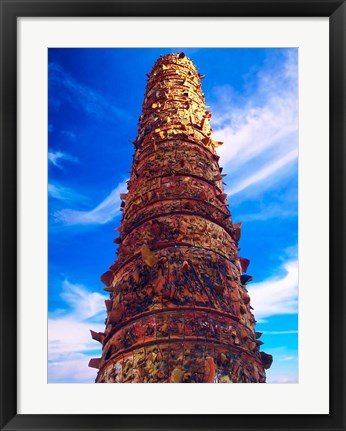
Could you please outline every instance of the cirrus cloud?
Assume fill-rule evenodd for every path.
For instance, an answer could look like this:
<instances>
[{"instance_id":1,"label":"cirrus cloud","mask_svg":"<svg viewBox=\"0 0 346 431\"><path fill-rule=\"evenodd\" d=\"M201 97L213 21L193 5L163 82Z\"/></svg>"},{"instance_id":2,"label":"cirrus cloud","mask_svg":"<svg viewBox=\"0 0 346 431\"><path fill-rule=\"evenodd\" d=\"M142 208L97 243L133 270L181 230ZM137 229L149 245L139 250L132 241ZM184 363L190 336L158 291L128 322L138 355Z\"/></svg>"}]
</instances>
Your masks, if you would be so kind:
<instances>
[{"instance_id":1,"label":"cirrus cloud","mask_svg":"<svg viewBox=\"0 0 346 431\"><path fill-rule=\"evenodd\" d=\"M101 349L99 344L91 338L89 329L92 329L97 332L101 332L104 330L103 317L106 313L104 301L109 296L91 291L81 284L75 284L66 279L62 283L62 287L60 296L65 308L49 313L48 326L48 374L50 383L87 382L91 383L95 377L95 370L88 368L88 363L91 357L99 355Z\"/></svg>"},{"instance_id":2,"label":"cirrus cloud","mask_svg":"<svg viewBox=\"0 0 346 431\"><path fill-rule=\"evenodd\" d=\"M214 139L226 142L222 147L218 148L218 153L225 172L229 175L233 186L227 193L233 194L261 183L262 188L267 189L271 184L271 180L277 172L298 158L298 67L296 50L291 50L286 53L285 59L278 68L262 70L257 76L257 81L254 91L245 99L236 96L230 87L229 91L233 96L228 98L224 96L225 90L216 92L221 95L219 101L215 103L214 116Z\"/></svg>"},{"instance_id":3,"label":"cirrus cloud","mask_svg":"<svg viewBox=\"0 0 346 431\"><path fill-rule=\"evenodd\" d=\"M289 314L296 314L298 311L298 260L293 260L288 262L284 266L285 274L281 277L274 277L258 283L253 283L249 288L249 292L251 299L251 303L255 310L256 319L262 319L272 315Z\"/></svg>"},{"instance_id":4,"label":"cirrus cloud","mask_svg":"<svg viewBox=\"0 0 346 431\"><path fill-rule=\"evenodd\" d=\"M123 181L117 185L101 202L92 209L88 210L63 209L55 212L54 215L55 221L68 225L87 225L104 224L113 220L116 216L120 214L120 206L121 202L120 197L120 193L126 193L127 189L126 181Z\"/></svg>"}]
</instances>

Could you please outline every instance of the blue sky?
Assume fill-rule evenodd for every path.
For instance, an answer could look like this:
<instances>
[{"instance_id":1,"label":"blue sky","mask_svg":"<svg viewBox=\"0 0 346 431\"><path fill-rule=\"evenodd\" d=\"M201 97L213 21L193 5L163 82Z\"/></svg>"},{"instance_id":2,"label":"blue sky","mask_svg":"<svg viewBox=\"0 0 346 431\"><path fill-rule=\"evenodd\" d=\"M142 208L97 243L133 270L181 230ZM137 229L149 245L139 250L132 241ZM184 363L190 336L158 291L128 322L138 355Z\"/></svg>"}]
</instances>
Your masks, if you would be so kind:
<instances>
[{"instance_id":1,"label":"blue sky","mask_svg":"<svg viewBox=\"0 0 346 431\"><path fill-rule=\"evenodd\" d=\"M125 192L134 150L129 140L135 139L148 73L158 57L167 53L184 51L205 77L202 84L206 102L213 114L211 121L214 139L225 142L218 150L226 184L225 188L234 222L243 222L240 244L241 255L252 260L248 272L255 279L248 286L257 323L256 330L263 332L263 350L274 355L274 362L267 374L268 383L298 383L298 78L298 51L294 49L248 49L180 48L54 49L48 50L48 99L49 293L48 382L93 382L96 372L87 366L90 357L100 357L100 344L90 339L89 328L101 332L104 328L106 295L99 277L115 259L114 229L121 224L120 193Z\"/></svg>"}]
</instances>

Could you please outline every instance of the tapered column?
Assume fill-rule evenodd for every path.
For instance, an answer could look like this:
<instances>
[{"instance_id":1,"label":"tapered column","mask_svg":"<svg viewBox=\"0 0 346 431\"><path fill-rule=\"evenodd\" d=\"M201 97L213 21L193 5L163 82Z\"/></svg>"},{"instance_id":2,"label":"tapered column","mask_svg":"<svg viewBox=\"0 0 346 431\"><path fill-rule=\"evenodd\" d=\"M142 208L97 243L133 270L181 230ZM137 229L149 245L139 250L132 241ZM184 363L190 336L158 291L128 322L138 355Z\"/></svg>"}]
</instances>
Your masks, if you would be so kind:
<instances>
[{"instance_id":1,"label":"tapered column","mask_svg":"<svg viewBox=\"0 0 346 431\"><path fill-rule=\"evenodd\" d=\"M93 337L102 343L102 358L90 360L90 365L99 369L96 381L102 383L135 382L265 382L265 369L271 365L272 357L260 351L260 333L254 331L255 319L251 311L250 300L246 285L252 278L245 274L249 261L237 255L241 224L233 224L223 188L223 176L214 147L223 143L213 141L210 124L211 113L207 110L201 88L201 78L192 62L183 53L167 55L157 60L149 76L135 147L131 177L128 183L128 193L121 196L123 217L116 242L119 246L116 261L101 278L111 298L106 301L107 315L104 334L92 332Z\"/></svg>"}]
</instances>

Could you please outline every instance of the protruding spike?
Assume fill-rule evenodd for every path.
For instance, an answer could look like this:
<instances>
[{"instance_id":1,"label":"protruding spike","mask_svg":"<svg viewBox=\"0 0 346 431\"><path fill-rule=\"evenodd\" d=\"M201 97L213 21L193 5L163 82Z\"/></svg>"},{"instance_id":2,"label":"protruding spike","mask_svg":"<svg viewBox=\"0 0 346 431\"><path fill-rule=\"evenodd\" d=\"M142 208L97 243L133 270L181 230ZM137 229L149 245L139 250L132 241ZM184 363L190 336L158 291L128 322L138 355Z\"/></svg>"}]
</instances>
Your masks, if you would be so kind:
<instances>
[{"instance_id":1,"label":"protruding spike","mask_svg":"<svg viewBox=\"0 0 346 431\"><path fill-rule=\"evenodd\" d=\"M90 330L91 335L93 339L101 343L103 342L105 335L105 334L100 332L96 332L92 330Z\"/></svg>"},{"instance_id":2,"label":"protruding spike","mask_svg":"<svg viewBox=\"0 0 346 431\"><path fill-rule=\"evenodd\" d=\"M227 197L227 194L223 193L216 196L221 202L224 202Z\"/></svg>"},{"instance_id":3,"label":"protruding spike","mask_svg":"<svg viewBox=\"0 0 346 431\"><path fill-rule=\"evenodd\" d=\"M123 310L121 306L119 306L109 314L108 321L111 324L116 323L121 320L123 314Z\"/></svg>"},{"instance_id":4,"label":"protruding spike","mask_svg":"<svg viewBox=\"0 0 346 431\"><path fill-rule=\"evenodd\" d=\"M243 272L246 272L249 265L250 264L250 260L245 258L239 257L240 264Z\"/></svg>"},{"instance_id":5,"label":"protruding spike","mask_svg":"<svg viewBox=\"0 0 346 431\"><path fill-rule=\"evenodd\" d=\"M239 223L233 224L233 235L234 240L238 242L240 240L241 232L242 222L237 222Z\"/></svg>"},{"instance_id":6,"label":"protruding spike","mask_svg":"<svg viewBox=\"0 0 346 431\"><path fill-rule=\"evenodd\" d=\"M272 355L268 354L264 352L260 352L260 357L263 365L265 369L269 369L271 367L273 360L273 359Z\"/></svg>"},{"instance_id":7,"label":"protruding spike","mask_svg":"<svg viewBox=\"0 0 346 431\"><path fill-rule=\"evenodd\" d=\"M113 286L108 286L102 289L105 291L108 292L113 292L114 288Z\"/></svg>"},{"instance_id":8,"label":"protruding spike","mask_svg":"<svg viewBox=\"0 0 346 431\"><path fill-rule=\"evenodd\" d=\"M111 283L113 278L113 272L111 271L107 271L101 276L101 280L106 286L110 286Z\"/></svg>"},{"instance_id":9,"label":"protruding spike","mask_svg":"<svg viewBox=\"0 0 346 431\"><path fill-rule=\"evenodd\" d=\"M92 368L94 368L99 369L100 367L101 362L101 358L93 358L91 359L90 360L88 366Z\"/></svg>"},{"instance_id":10,"label":"protruding spike","mask_svg":"<svg viewBox=\"0 0 346 431\"><path fill-rule=\"evenodd\" d=\"M242 274L240 277L241 282L244 286L245 285L253 280L253 277L245 274Z\"/></svg>"},{"instance_id":11,"label":"protruding spike","mask_svg":"<svg viewBox=\"0 0 346 431\"><path fill-rule=\"evenodd\" d=\"M250 297L245 291L243 292L242 293L242 298L245 304L249 304L250 302Z\"/></svg>"}]
</instances>

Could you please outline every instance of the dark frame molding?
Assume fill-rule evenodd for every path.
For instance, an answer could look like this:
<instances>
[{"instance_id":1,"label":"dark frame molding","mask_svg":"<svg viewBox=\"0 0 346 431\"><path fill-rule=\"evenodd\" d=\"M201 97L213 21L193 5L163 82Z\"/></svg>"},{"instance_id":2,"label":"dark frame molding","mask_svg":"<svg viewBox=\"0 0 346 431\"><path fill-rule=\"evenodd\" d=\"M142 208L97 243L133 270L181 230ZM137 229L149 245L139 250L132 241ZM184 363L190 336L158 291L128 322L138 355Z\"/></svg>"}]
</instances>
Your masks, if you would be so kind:
<instances>
[{"instance_id":1,"label":"dark frame molding","mask_svg":"<svg viewBox=\"0 0 346 431\"><path fill-rule=\"evenodd\" d=\"M171 0L40 0L0 0L1 57L0 107L1 195L0 260L1 275L0 292L1 320L0 407L0 430L7 430L145 430L222 430L346 430L345 409L345 369L346 365L345 302L345 232L345 200L346 166L345 152L346 106L345 81L346 5L343 0ZM16 147L17 75L17 17L58 17L137 16L193 16L208 17L212 16L297 17L329 17L330 29L330 233L330 413L326 415L38 415L17 415L17 342L16 338L17 322L17 294L16 290L17 268L17 151ZM322 342L319 348L325 348Z\"/></svg>"}]
</instances>

